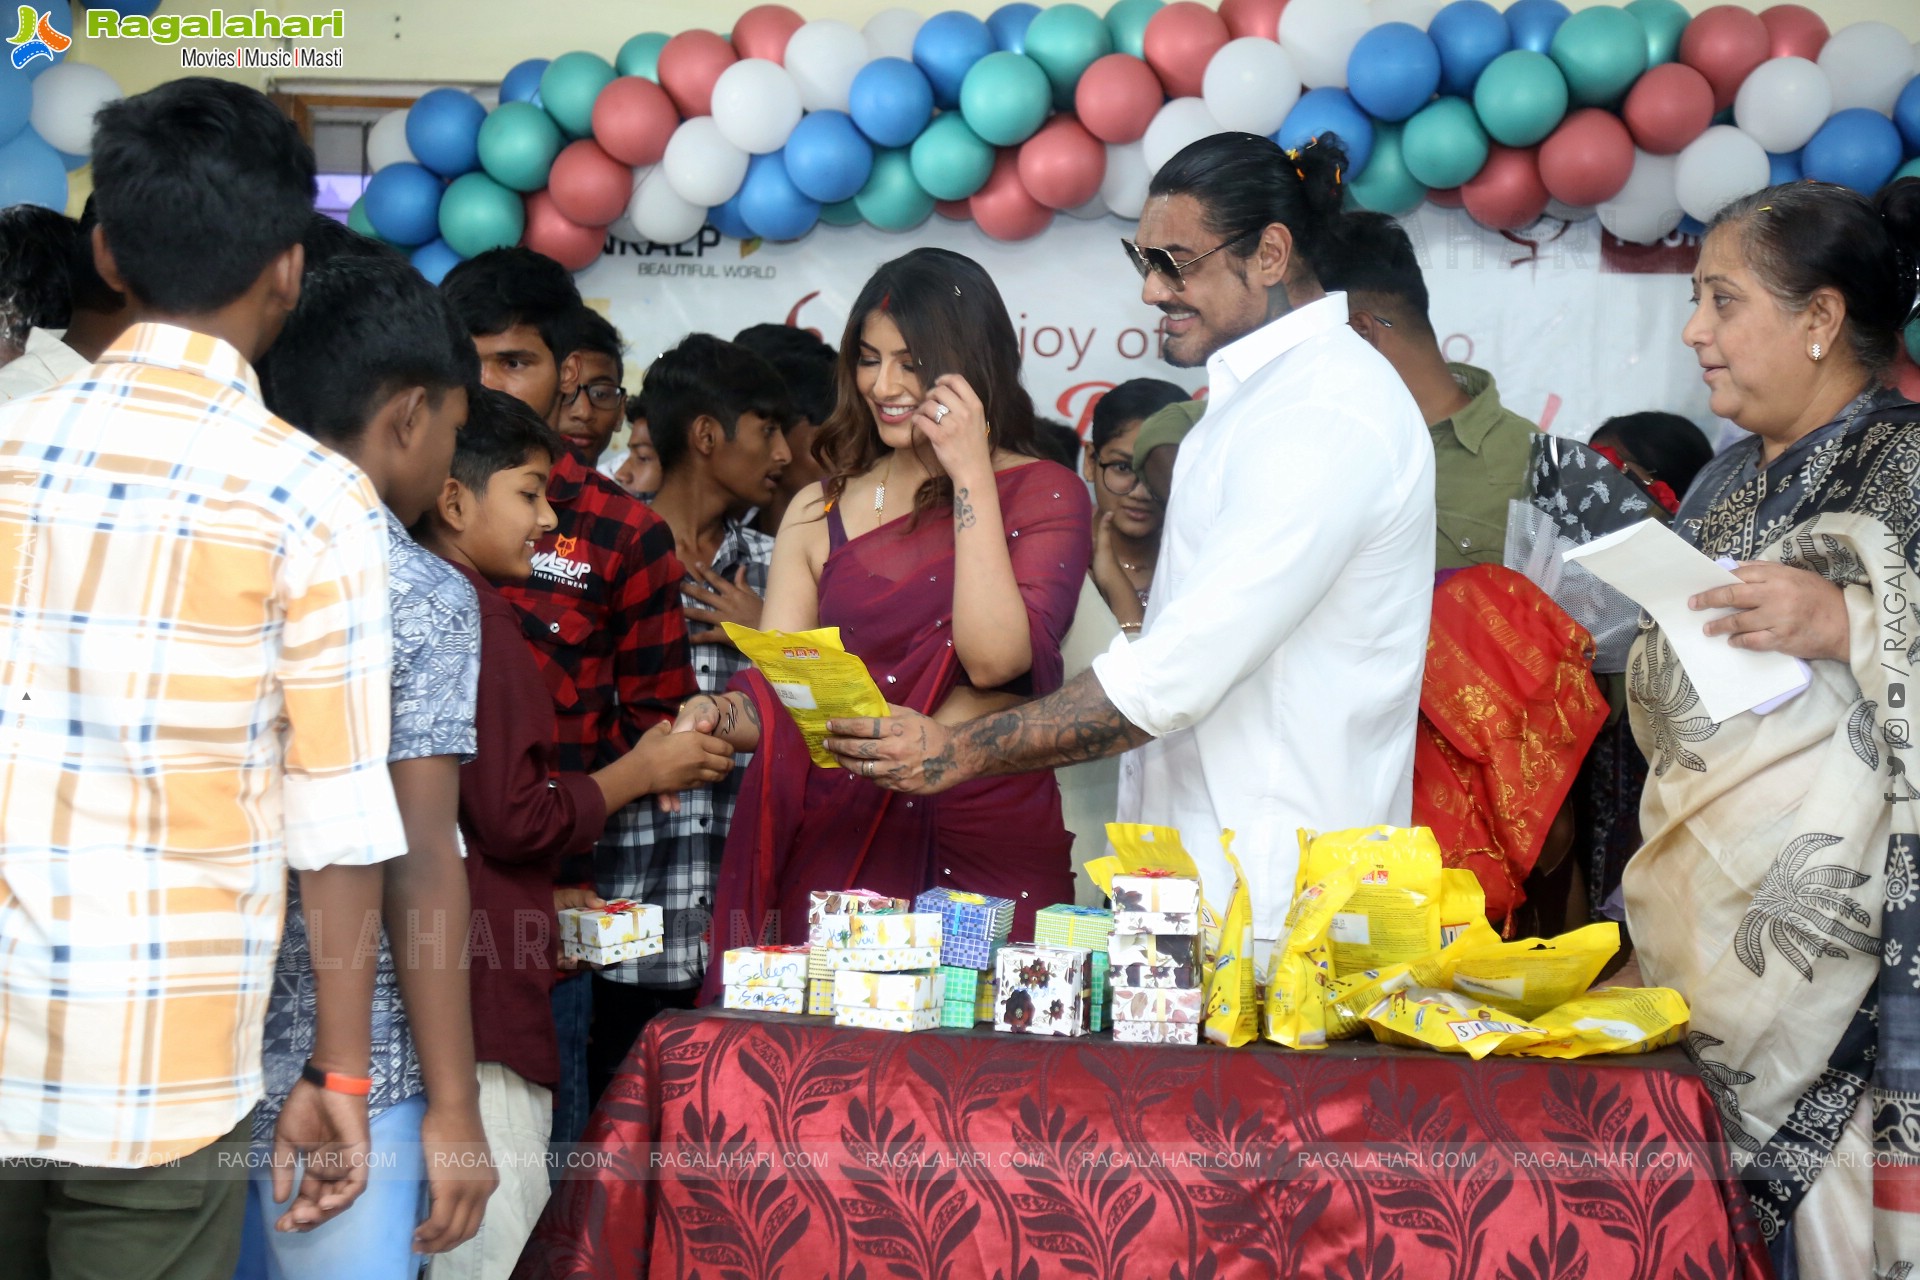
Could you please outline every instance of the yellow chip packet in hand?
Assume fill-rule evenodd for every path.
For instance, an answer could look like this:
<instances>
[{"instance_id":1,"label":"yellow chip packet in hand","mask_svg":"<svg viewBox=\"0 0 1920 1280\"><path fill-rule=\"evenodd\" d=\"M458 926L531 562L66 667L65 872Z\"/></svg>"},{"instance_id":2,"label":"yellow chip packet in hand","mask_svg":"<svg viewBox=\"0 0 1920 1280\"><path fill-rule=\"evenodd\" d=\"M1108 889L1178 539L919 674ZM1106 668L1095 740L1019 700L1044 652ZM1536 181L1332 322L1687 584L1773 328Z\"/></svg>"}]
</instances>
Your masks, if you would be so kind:
<instances>
[{"instance_id":1,"label":"yellow chip packet in hand","mask_svg":"<svg viewBox=\"0 0 1920 1280\"><path fill-rule=\"evenodd\" d=\"M1690 1013L1684 998L1673 989L1609 987L1581 995L1532 1020L1549 1038L1512 1049L1500 1048L1497 1053L1563 1059L1605 1054L1630 1054L1647 1052L1679 1042L1685 1036Z\"/></svg>"},{"instance_id":2,"label":"yellow chip packet in hand","mask_svg":"<svg viewBox=\"0 0 1920 1280\"><path fill-rule=\"evenodd\" d=\"M761 631L727 622L722 627L744 656L753 662L798 726L816 766L838 768L840 762L822 746L831 719L888 716L888 705L861 659L844 650L837 627L798 632Z\"/></svg>"},{"instance_id":3,"label":"yellow chip packet in hand","mask_svg":"<svg viewBox=\"0 0 1920 1280\"><path fill-rule=\"evenodd\" d=\"M1514 1019L1451 991L1419 986L1410 986L1381 998L1365 1015L1365 1021L1380 1042L1438 1049L1443 1052L1464 1053L1477 1061L1502 1048L1514 1049L1546 1040L1548 1033L1530 1022Z\"/></svg>"}]
</instances>

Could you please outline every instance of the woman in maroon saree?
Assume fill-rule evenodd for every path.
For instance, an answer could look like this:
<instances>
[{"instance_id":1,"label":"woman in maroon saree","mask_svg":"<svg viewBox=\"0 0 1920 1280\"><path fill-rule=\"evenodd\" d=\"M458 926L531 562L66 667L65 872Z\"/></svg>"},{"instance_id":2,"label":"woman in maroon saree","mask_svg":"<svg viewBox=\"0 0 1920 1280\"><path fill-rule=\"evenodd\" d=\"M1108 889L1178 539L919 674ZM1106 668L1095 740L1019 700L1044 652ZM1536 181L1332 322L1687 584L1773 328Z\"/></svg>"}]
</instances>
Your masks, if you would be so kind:
<instances>
[{"instance_id":1,"label":"woman in maroon saree","mask_svg":"<svg viewBox=\"0 0 1920 1280\"><path fill-rule=\"evenodd\" d=\"M789 631L838 626L845 647L864 660L888 702L956 722L1057 690L1062 680L1060 644L1074 613L1091 546L1090 503L1079 477L1054 463L1033 460L1033 406L1019 383L1017 341L998 292L977 263L944 250L919 249L881 267L857 299L840 349L837 409L817 439L826 479L796 496L776 542L762 627ZM894 795L855 774L812 764L795 725L757 673L748 672L720 699L699 697L684 707L679 725L718 733L755 757L746 772L716 883L714 948L804 939L810 891L859 887L906 898L935 884L1008 897L1016 902L1015 936L1029 936L1036 909L1072 899L1071 836L1063 825L1058 787L1050 771L979 780L932 798ZM718 965L709 970L706 996L717 994Z\"/></svg>"}]
</instances>

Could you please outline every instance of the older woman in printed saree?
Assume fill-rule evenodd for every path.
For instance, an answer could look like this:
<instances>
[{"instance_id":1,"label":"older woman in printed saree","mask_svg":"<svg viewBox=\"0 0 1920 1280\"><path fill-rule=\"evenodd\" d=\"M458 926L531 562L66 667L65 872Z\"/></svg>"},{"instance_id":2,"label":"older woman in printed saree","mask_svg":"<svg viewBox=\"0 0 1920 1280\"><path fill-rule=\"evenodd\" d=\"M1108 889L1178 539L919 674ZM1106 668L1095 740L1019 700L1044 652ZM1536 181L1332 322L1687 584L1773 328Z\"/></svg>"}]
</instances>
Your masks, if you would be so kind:
<instances>
[{"instance_id":1,"label":"older woman in printed saree","mask_svg":"<svg viewBox=\"0 0 1920 1280\"><path fill-rule=\"evenodd\" d=\"M1062 682L1061 641L1072 620L1091 552L1091 507L1085 483L1063 466L1033 459L1033 405L1020 383L1018 341L992 279L972 259L925 247L882 265L856 298L840 348L837 405L815 444L826 476L795 496L776 539L762 627L790 631L836 625L848 650L863 659L889 701L943 721L960 722L1056 690ZM711 727L742 751L755 751L720 865L714 903L716 950L766 937L771 911L786 942L805 941L808 892L857 886L902 897L936 885L1012 898L1017 936L1029 936L1036 908L1072 900L1071 844L1052 771L984 779L936 797L904 796L880 789L860 773L814 767L794 724L759 675L748 672L723 698L688 702L679 723ZM717 995L717 964L707 986Z\"/></svg>"},{"instance_id":2,"label":"older woman in printed saree","mask_svg":"<svg viewBox=\"0 0 1920 1280\"><path fill-rule=\"evenodd\" d=\"M1910 703L1920 688L1920 411L1881 384L1915 306L1920 250L1920 181L1907 179L1870 200L1841 187L1808 182L1772 188L1728 205L1710 226L1693 279L1696 306L1682 336L1698 357L1715 412L1753 433L1705 467L1683 500L1674 528L1707 555L1738 560L1740 585L1706 592L1690 603L1715 614L1704 630L1740 648L1778 650L1810 662L1812 685L1776 710L1711 721L1661 629L1643 630L1627 662L1632 728L1653 769L1642 803L1643 844L1623 875L1628 918L1644 980L1681 990L1693 1008L1688 1045L1713 1091L1781 1277L1905 1276L1920 1257L1920 902L1916 902L1917 792L1909 780Z\"/></svg>"}]
</instances>

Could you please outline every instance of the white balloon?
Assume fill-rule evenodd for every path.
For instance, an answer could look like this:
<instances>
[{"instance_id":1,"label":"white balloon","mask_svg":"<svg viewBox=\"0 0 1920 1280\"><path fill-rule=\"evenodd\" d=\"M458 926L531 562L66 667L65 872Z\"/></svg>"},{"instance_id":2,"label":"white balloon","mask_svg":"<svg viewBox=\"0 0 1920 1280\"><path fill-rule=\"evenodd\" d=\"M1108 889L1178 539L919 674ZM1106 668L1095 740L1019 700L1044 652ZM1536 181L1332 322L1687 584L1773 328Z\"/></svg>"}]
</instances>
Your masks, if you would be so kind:
<instances>
[{"instance_id":1,"label":"white balloon","mask_svg":"<svg viewBox=\"0 0 1920 1280\"><path fill-rule=\"evenodd\" d=\"M1281 14L1278 32L1281 45L1288 51L1307 88L1346 87L1346 67L1354 47L1373 24L1367 6L1351 0L1291 0Z\"/></svg>"},{"instance_id":2,"label":"white balloon","mask_svg":"<svg viewBox=\"0 0 1920 1280\"><path fill-rule=\"evenodd\" d=\"M392 110L380 117L369 131L366 145L367 159L370 170L376 172L394 163L417 163L405 136L406 108Z\"/></svg>"},{"instance_id":3,"label":"white balloon","mask_svg":"<svg viewBox=\"0 0 1920 1280\"><path fill-rule=\"evenodd\" d=\"M1788 153L1803 147L1832 111L1833 93L1826 75L1813 61L1797 57L1780 57L1761 63L1740 86L1734 105L1734 123L1770 153Z\"/></svg>"},{"instance_id":4,"label":"white balloon","mask_svg":"<svg viewBox=\"0 0 1920 1280\"><path fill-rule=\"evenodd\" d=\"M1709 129L1677 155L1675 171L1675 194L1680 207L1690 216L1705 224L1730 201L1767 187L1770 180L1770 163L1762 145L1733 125L1719 125Z\"/></svg>"},{"instance_id":5,"label":"white balloon","mask_svg":"<svg viewBox=\"0 0 1920 1280\"><path fill-rule=\"evenodd\" d=\"M1405 22L1423 31L1427 30L1433 18L1443 6L1438 0L1372 0L1369 6L1371 26L1378 26L1390 22Z\"/></svg>"},{"instance_id":6,"label":"white balloon","mask_svg":"<svg viewBox=\"0 0 1920 1280\"><path fill-rule=\"evenodd\" d=\"M801 99L794 81L781 65L765 59L743 59L732 64L718 78L712 91L711 114L723 137L749 154L766 154L780 149L802 117Z\"/></svg>"},{"instance_id":7,"label":"white balloon","mask_svg":"<svg viewBox=\"0 0 1920 1280\"><path fill-rule=\"evenodd\" d=\"M1569 205L1556 199L1550 199L1546 211L1547 215L1570 223L1584 221L1596 217L1597 209L1593 206L1579 206Z\"/></svg>"},{"instance_id":8,"label":"white balloon","mask_svg":"<svg viewBox=\"0 0 1920 1280\"><path fill-rule=\"evenodd\" d=\"M1651 244L1664 239L1678 226L1683 214L1675 193L1676 157L1654 155L1636 148L1634 162L1628 181L1616 197L1597 206L1597 215L1603 227L1624 242Z\"/></svg>"},{"instance_id":9,"label":"white balloon","mask_svg":"<svg viewBox=\"0 0 1920 1280\"><path fill-rule=\"evenodd\" d=\"M1183 148L1200 139L1227 130L1211 115L1203 99L1192 97L1173 99L1162 106L1140 140L1144 158L1150 173L1156 172Z\"/></svg>"},{"instance_id":10,"label":"white balloon","mask_svg":"<svg viewBox=\"0 0 1920 1280\"><path fill-rule=\"evenodd\" d=\"M666 175L664 163L639 185L626 213L626 218L633 226L638 241L673 245L682 243L697 234L704 225L707 217L707 206L686 200L674 188Z\"/></svg>"},{"instance_id":11,"label":"white balloon","mask_svg":"<svg viewBox=\"0 0 1920 1280\"><path fill-rule=\"evenodd\" d=\"M1267 135L1278 129L1299 98L1299 75L1291 58L1278 43L1257 36L1231 40L1211 57L1204 74L1202 95L1206 108L1224 129Z\"/></svg>"},{"instance_id":12,"label":"white balloon","mask_svg":"<svg viewBox=\"0 0 1920 1280\"><path fill-rule=\"evenodd\" d=\"M834 20L825 19L807 22L790 37L784 57L784 65L799 91L802 106L807 110L833 110L848 112L850 105L850 88L854 78L871 56L866 39L853 26Z\"/></svg>"},{"instance_id":13,"label":"white balloon","mask_svg":"<svg viewBox=\"0 0 1920 1280\"><path fill-rule=\"evenodd\" d=\"M1137 219L1144 206L1153 171L1148 167L1143 154L1143 143L1107 144L1107 165L1100 191L1100 198L1114 215L1127 219Z\"/></svg>"},{"instance_id":14,"label":"white balloon","mask_svg":"<svg viewBox=\"0 0 1920 1280\"><path fill-rule=\"evenodd\" d=\"M1834 33L1821 50L1817 62L1832 87L1832 110L1837 111L1862 106L1889 115L1902 89L1915 72L1916 58L1915 48L1890 24L1879 22L1857 22Z\"/></svg>"},{"instance_id":15,"label":"white balloon","mask_svg":"<svg viewBox=\"0 0 1920 1280\"><path fill-rule=\"evenodd\" d=\"M914 10L902 8L890 8L875 14L864 24L863 33L872 60L890 56L911 61L913 44L923 20L922 15Z\"/></svg>"},{"instance_id":16,"label":"white balloon","mask_svg":"<svg viewBox=\"0 0 1920 1280\"><path fill-rule=\"evenodd\" d=\"M1111 211L1102 197L1097 195L1083 204L1065 212L1071 217L1083 220L1095 220L1107 216Z\"/></svg>"},{"instance_id":17,"label":"white balloon","mask_svg":"<svg viewBox=\"0 0 1920 1280\"><path fill-rule=\"evenodd\" d=\"M682 200L706 208L724 203L740 189L748 167L748 154L725 138L712 116L699 116L684 121L669 139L660 166L662 176Z\"/></svg>"},{"instance_id":18,"label":"white balloon","mask_svg":"<svg viewBox=\"0 0 1920 1280\"><path fill-rule=\"evenodd\" d=\"M56 150L72 155L91 155L94 114L102 107L125 96L111 74L95 66L68 61L48 68L33 82L30 121L32 128Z\"/></svg>"}]
</instances>

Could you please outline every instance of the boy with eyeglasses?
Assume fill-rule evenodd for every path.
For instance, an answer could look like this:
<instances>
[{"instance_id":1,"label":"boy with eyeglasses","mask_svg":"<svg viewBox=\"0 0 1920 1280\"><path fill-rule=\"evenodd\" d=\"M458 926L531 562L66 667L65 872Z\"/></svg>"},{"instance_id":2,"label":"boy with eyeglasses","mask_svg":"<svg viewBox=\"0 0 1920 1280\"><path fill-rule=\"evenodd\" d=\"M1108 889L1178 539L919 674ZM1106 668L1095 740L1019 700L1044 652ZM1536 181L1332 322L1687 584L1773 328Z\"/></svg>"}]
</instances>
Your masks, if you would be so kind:
<instances>
[{"instance_id":1,"label":"boy with eyeglasses","mask_svg":"<svg viewBox=\"0 0 1920 1280\"><path fill-rule=\"evenodd\" d=\"M561 435L589 466L599 464L622 420L626 401L622 339L612 324L598 312L584 306L574 313L568 362L575 368L572 388L563 392L557 427Z\"/></svg>"}]
</instances>

